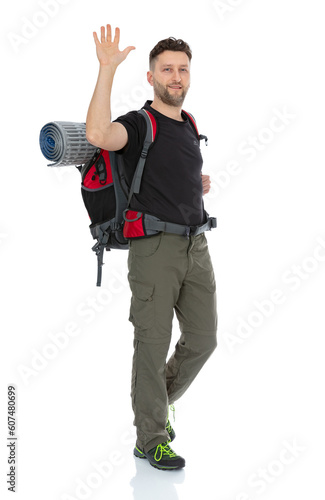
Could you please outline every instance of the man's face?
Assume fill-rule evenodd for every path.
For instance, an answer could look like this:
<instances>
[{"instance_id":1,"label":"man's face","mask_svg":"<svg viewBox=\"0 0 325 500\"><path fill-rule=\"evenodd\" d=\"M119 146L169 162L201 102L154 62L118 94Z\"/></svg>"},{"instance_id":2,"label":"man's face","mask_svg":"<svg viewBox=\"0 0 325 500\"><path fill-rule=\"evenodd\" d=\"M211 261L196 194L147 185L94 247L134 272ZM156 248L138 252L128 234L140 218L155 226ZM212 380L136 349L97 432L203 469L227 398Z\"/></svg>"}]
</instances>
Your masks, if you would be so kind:
<instances>
[{"instance_id":1,"label":"man's face","mask_svg":"<svg viewBox=\"0 0 325 500\"><path fill-rule=\"evenodd\" d=\"M153 86L155 95L164 103L171 106L181 107L190 86L190 62L188 57L185 52L164 51L157 57L154 70L148 72L148 81Z\"/></svg>"}]
</instances>

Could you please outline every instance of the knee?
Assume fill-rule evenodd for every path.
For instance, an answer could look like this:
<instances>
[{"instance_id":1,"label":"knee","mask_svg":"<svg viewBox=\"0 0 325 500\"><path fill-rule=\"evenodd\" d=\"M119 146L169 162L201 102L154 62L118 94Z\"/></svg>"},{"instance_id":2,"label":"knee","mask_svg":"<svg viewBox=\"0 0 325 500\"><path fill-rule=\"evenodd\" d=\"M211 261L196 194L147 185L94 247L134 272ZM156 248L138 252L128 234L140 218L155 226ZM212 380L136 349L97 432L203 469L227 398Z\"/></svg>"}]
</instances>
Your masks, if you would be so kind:
<instances>
[{"instance_id":1,"label":"knee","mask_svg":"<svg viewBox=\"0 0 325 500\"><path fill-rule=\"evenodd\" d=\"M206 352L212 354L215 350L217 346L217 336L215 333L214 335L210 335L205 337L205 339L203 343L203 347L204 347Z\"/></svg>"},{"instance_id":2,"label":"knee","mask_svg":"<svg viewBox=\"0 0 325 500\"><path fill-rule=\"evenodd\" d=\"M208 356L213 353L217 346L217 337L216 333L206 334L190 333L186 333L188 334L183 334L180 340L180 344L184 347L189 349L190 351L194 352L199 355L206 355Z\"/></svg>"}]
</instances>

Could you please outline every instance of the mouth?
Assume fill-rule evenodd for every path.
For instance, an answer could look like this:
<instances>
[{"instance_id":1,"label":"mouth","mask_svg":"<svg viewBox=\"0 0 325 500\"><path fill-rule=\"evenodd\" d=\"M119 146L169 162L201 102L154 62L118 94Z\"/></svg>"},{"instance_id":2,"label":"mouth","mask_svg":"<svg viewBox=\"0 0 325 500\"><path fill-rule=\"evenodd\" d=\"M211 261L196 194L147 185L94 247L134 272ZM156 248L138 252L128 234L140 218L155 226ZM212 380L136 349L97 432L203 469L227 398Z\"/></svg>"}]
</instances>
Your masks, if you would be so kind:
<instances>
[{"instance_id":1,"label":"mouth","mask_svg":"<svg viewBox=\"0 0 325 500\"><path fill-rule=\"evenodd\" d=\"M170 86L168 87L174 90L179 90L183 88L180 86Z\"/></svg>"}]
</instances>

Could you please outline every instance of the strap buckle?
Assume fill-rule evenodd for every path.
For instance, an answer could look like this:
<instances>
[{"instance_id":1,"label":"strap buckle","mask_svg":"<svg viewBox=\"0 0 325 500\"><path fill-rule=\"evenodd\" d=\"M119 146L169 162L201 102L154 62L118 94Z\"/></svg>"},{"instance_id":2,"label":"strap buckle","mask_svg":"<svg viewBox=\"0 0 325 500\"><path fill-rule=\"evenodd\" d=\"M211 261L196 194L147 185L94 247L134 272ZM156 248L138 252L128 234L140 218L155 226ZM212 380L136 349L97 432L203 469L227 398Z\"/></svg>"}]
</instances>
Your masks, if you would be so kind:
<instances>
[{"instance_id":1,"label":"strap buckle","mask_svg":"<svg viewBox=\"0 0 325 500\"><path fill-rule=\"evenodd\" d=\"M112 231L117 231L121 229L121 223L117 222L111 222L110 226Z\"/></svg>"},{"instance_id":2,"label":"strap buckle","mask_svg":"<svg viewBox=\"0 0 325 500\"><path fill-rule=\"evenodd\" d=\"M210 218L211 222L211 228L216 228L217 226L217 218L213 217Z\"/></svg>"}]
</instances>

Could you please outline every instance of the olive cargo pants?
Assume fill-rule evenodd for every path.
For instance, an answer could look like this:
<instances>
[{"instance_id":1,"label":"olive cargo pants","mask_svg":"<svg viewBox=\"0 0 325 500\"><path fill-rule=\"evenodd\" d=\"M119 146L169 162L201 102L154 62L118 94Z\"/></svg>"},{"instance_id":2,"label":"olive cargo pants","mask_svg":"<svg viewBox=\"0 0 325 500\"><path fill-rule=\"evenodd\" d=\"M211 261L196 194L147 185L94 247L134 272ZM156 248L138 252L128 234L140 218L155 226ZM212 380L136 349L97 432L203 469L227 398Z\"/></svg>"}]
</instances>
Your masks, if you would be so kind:
<instances>
[{"instance_id":1,"label":"olive cargo pants","mask_svg":"<svg viewBox=\"0 0 325 500\"><path fill-rule=\"evenodd\" d=\"M165 427L168 413L168 405L173 403L182 396L217 346L217 336L216 284L205 233L187 238L179 235L162 232L151 237L131 240L128 259L128 278L132 294L129 319L134 325L134 350L132 372L131 395L134 414L134 424L137 429L137 446L146 451L170 439ZM167 363L167 357L171 339L174 309L178 320L181 334L174 351Z\"/></svg>"}]
</instances>

